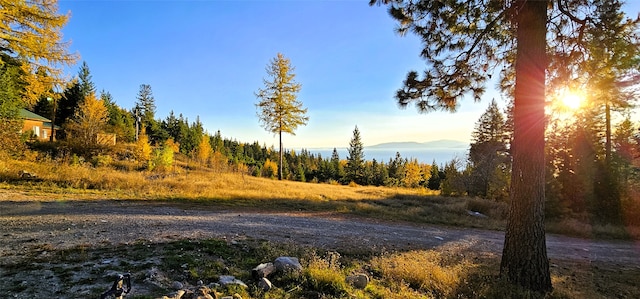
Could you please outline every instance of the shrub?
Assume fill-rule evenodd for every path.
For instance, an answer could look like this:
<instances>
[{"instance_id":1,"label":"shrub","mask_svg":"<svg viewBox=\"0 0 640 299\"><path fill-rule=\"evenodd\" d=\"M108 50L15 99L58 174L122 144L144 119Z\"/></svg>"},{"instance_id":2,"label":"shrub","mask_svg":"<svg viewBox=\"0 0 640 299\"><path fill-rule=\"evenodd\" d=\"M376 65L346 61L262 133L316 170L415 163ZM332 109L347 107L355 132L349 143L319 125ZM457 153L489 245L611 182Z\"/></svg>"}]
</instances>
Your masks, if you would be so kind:
<instances>
[{"instance_id":1,"label":"shrub","mask_svg":"<svg viewBox=\"0 0 640 299\"><path fill-rule=\"evenodd\" d=\"M112 164L113 160L111 156L109 155L99 155L92 157L90 163L95 167L104 167L109 166Z\"/></svg>"},{"instance_id":2,"label":"shrub","mask_svg":"<svg viewBox=\"0 0 640 299\"><path fill-rule=\"evenodd\" d=\"M166 171L170 169L173 164L174 160L174 152L172 148L166 145L162 147L154 150L153 157L150 166L151 170Z\"/></svg>"}]
</instances>

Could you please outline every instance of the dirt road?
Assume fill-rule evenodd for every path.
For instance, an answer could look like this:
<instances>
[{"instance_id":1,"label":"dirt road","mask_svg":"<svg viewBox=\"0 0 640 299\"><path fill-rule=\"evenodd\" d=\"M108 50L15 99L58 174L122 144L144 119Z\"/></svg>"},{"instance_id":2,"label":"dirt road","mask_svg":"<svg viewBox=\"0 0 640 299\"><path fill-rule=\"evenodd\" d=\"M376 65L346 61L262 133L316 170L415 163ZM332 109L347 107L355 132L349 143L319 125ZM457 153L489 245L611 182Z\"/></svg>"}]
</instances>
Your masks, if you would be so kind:
<instances>
[{"instance_id":1,"label":"dirt road","mask_svg":"<svg viewBox=\"0 0 640 299\"><path fill-rule=\"evenodd\" d=\"M501 253L504 236L503 232L439 226L381 222L359 218L349 218L328 214L298 213L274 213L203 209L195 207L183 207L142 202L114 201L75 201L53 202L27 201L0 201L0 260L8 261L19 257L31 247L40 244L48 244L58 248L67 248L82 244L110 243L115 244L127 243L143 240L158 242L183 238L235 238L246 237L316 246L327 249L344 249L373 248L389 250L436 248L450 242L463 243L472 250L497 253ZM547 234L547 244L550 259L604 263L619 267L640 269L640 242L620 241L587 240Z\"/></svg>"}]
</instances>

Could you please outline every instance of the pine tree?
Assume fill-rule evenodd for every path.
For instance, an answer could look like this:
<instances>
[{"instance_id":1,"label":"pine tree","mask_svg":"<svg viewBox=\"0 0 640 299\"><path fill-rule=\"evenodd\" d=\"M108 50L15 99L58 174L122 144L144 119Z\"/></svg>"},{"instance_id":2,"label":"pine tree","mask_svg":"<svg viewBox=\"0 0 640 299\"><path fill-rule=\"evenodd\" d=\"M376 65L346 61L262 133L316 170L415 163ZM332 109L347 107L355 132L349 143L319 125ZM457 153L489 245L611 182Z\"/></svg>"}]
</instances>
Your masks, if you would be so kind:
<instances>
[{"instance_id":1,"label":"pine tree","mask_svg":"<svg viewBox=\"0 0 640 299\"><path fill-rule=\"evenodd\" d=\"M79 71L78 77L79 81L79 88L81 97L84 98L92 94L96 94L96 88L94 83L92 80L92 76L88 64L84 60Z\"/></svg>"},{"instance_id":2,"label":"pine tree","mask_svg":"<svg viewBox=\"0 0 640 299\"><path fill-rule=\"evenodd\" d=\"M501 265L501 274L510 281L531 290L546 293L552 289L546 246L544 223L544 175L545 89L547 61L547 20L563 20L559 27L570 23L564 13L564 1L559 0L562 10L559 18L547 18L548 1L513 0L509 2L474 0L428 1L371 0L370 4L388 4L390 13L399 23L399 33L414 32L422 39L424 47L420 54L427 61L427 69L421 78L415 70L408 73L402 88L397 91L396 98L402 107L414 102L421 113L438 110L455 111L461 98L469 93L478 101L484 91L484 86L497 66L503 64L509 65L501 75L504 90L510 90L514 97L513 173L511 195L511 204Z\"/></svg>"},{"instance_id":3,"label":"pine tree","mask_svg":"<svg viewBox=\"0 0 640 299\"><path fill-rule=\"evenodd\" d=\"M258 110L257 115L263 127L268 131L279 136L279 166L278 179L281 180L283 175L283 154L282 133L288 133L293 135L298 126L307 124L309 118L306 115L307 109L302 107L302 102L297 100L297 94L301 89L301 85L295 81L294 67L291 66L290 60L279 52L276 57L272 59L266 69L266 71L271 80L263 79L264 89L259 89L255 94L260 101L256 104Z\"/></svg>"},{"instance_id":4,"label":"pine tree","mask_svg":"<svg viewBox=\"0 0 640 299\"><path fill-rule=\"evenodd\" d=\"M471 165L470 181L469 191L471 196L477 196L499 200L506 196L507 185L510 166L508 152L507 137L504 118L497 105L494 99L476 123L476 127L472 134L473 138L470 148L469 155L469 161Z\"/></svg>"},{"instance_id":5,"label":"pine tree","mask_svg":"<svg viewBox=\"0 0 640 299\"><path fill-rule=\"evenodd\" d=\"M119 142L131 142L135 141L135 121L133 115L126 110L118 106L109 92L101 91L100 97L107 109L109 116L108 126L106 130L108 132L116 134L116 140Z\"/></svg>"},{"instance_id":6,"label":"pine tree","mask_svg":"<svg viewBox=\"0 0 640 299\"><path fill-rule=\"evenodd\" d=\"M407 160L402 158L400 153L396 152L395 158L390 160L388 165L388 174L389 180L384 185L391 186L402 186L403 184L406 172L405 169Z\"/></svg>"},{"instance_id":7,"label":"pine tree","mask_svg":"<svg viewBox=\"0 0 640 299\"><path fill-rule=\"evenodd\" d=\"M169 133L162 129L161 124L155 119L156 107L154 96L150 85L146 84L141 84L136 98L137 100L135 110L138 114L140 118L140 129L146 129L152 143L163 143L166 139L170 137Z\"/></svg>"},{"instance_id":8,"label":"pine tree","mask_svg":"<svg viewBox=\"0 0 640 299\"><path fill-rule=\"evenodd\" d=\"M331 171L331 177L329 177L335 181L340 182L341 182L345 176L344 169L341 163L340 164L340 159L339 154L336 148L333 148L332 154L330 159Z\"/></svg>"},{"instance_id":9,"label":"pine tree","mask_svg":"<svg viewBox=\"0 0 640 299\"><path fill-rule=\"evenodd\" d=\"M430 176L427 183L427 188L431 190L440 190L441 181L441 177L438 165L437 165L435 160L434 160L431 166L430 172Z\"/></svg>"},{"instance_id":10,"label":"pine tree","mask_svg":"<svg viewBox=\"0 0 640 299\"><path fill-rule=\"evenodd\" d=\"M364 154L363 149L364 147L360 136L360 132L357 126L356 126L353 132L353 136L349 144L347 162L345 169L346 179L349 182L354 182L358 184L363 184L364 172Z\"/></svg>"}]
</instances>

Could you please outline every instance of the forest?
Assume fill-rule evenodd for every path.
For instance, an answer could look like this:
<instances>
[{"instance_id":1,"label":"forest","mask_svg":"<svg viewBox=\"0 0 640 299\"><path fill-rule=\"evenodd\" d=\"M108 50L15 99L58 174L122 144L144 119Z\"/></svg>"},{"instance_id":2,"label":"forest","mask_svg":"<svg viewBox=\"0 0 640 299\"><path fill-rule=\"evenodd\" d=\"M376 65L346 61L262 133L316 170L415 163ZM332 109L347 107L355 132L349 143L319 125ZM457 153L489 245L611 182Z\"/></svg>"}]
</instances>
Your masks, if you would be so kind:
<instances>
[{"instance_id":1,"label":"forest","mask_svg":"<svg viewBox=\"0 0 640 299\"><path fill-rule=\"evenodd\" d=\"M62 130L57 131L53 142L35 141L32 131L13 136L18 142L4 142L4 152L17 157L25 156L26 151L35 151L36 159L66 163L83 162L99 167L112 167L126 171L171 172L175 155L182 155L195 165L208 167L214 171L235 171L259 177L277 178L278 149L256 142L246 143L221 135L220 131L210 134L198 118L191 122L180 114L171 113L163 119L155 115L156 108L151 85L141 84L135 107L128 109L119 106L107 91L101 91L96 99L96 90L88 65L85 61L75 78L55 102L43 97L27 109L37 114L51 117ZM605 106L592 104L570 112L564 105L558 105L549 117L546 151L546 187L547 215L551 218L574 217L606 223L621 223L638 225L640 210L640 131L629 115L633 106L627 102L616 110L617 120L611 128L611 140L607 142ZM510 108L502 112L494 99L476 123L466 160L456 159L442 165L421 163L397 155L388 161L364 160L364 148L358 128L354 129L349 145L347 157L340 157L335 149L329 158L303 150L299 152L284 150L283 179L313 183L346 184L436 189L446 196L471 196L506 202L508 198L510 174ZM115 145L101 144L96 138L97 132L114 133L117 141ZM7 63L3 69L3 77L19 83L19 77L10 77L11 69ZM87 138L78 138L77 132L91 131ZM570 120L566 117L568 113L575 115Z\"/></svg>"}]
</instances>

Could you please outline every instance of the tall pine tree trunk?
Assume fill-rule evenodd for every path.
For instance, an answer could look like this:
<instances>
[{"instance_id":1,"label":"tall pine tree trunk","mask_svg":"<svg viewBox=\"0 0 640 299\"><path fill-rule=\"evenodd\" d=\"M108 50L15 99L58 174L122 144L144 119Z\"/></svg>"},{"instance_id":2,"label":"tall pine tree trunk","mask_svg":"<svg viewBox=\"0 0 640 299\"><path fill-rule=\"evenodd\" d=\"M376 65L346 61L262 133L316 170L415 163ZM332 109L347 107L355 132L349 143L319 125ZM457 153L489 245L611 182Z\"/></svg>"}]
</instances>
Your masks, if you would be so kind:
<instances>
[{"instance_id":1,"label":"tall pine tree trunk","mask_svg":"<svg viewBox=\"0 0 640 299\"><path fill-rule=\"evenodd\" d=\"M278 180L282 180L283 176L283 151L282 134L282 130L280 130L279 133L279 163L278 176Z\"/></svg>"},{"instance_id":2,"label":"tall pine tree trunk","mask_svg":"<svg viewBox=\"0 0 640 299\"><path fill-rule=\"evenodd\" d=\"M513 158L510 209L501 264L501 275L506 276L509 281L531 290L544 293L552 290L546 246L544 220L544 202L545 198L544 177L545 117L544 113L545 91L545 73L547 62L546 53L546 26L548 0L516 0L517 37L516 77L514 115L514 131L512 149Z\"/></svg>"}]
</instances>

